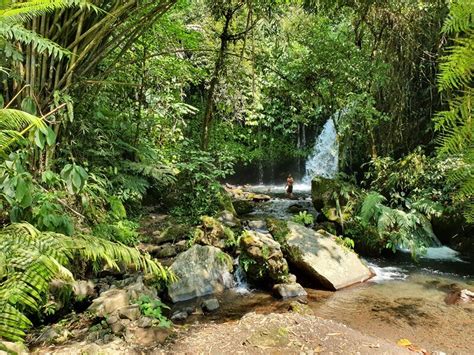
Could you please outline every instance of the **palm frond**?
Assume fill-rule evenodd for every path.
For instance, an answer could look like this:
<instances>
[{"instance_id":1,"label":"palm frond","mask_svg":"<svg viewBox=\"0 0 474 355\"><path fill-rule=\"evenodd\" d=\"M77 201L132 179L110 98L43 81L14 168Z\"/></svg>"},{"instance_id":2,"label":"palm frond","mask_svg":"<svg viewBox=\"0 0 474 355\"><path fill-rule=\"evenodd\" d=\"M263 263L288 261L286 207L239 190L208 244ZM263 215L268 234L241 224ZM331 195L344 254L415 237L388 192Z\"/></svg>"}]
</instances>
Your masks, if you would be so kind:
<instances>
[{"instance_id":1,"label":"palm frond","mask_svg":"<svg viewBox=\"0 0 474 355\"><path fill-rule=\"evenodd\" d=\"M4 152L13 144L19 140L29 131L34 128L43 130L47 127L42 119L23 111L12 109L0 109L0 152Z\"/></svg>"}]
</instances>

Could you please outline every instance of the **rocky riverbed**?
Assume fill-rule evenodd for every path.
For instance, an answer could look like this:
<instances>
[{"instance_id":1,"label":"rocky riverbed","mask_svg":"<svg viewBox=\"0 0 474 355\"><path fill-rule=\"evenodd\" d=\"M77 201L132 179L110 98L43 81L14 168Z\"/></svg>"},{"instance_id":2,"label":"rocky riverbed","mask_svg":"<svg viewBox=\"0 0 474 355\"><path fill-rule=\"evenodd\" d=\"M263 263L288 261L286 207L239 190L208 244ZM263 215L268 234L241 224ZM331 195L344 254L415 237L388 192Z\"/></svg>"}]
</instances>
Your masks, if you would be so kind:
<instances>
[{"instance_id":1,"label":"rocky riverbed","mask_svg":"<svg viewBox=\"0 0 474 355\"><path fill-rule=\"evenodd\" d=\"M169 215L151 214L144 219L142 226L143 242L138 247L167 264L178 278L176 282L167 286L136 274L110 274L95 280L79 281L74 285L75 311L34 331L28 338L29 349L35 353L89 354L146 353L328 353L404 353L409 350L424 354L424 348L468 354L470 340L463 336L462 328L471 326L472 300L469 281L450 284L449 280L426 278L412 282L406 282L411 276L396 268L379 269L372 284L360 284L374 275L366 263L334 236L318 227L314 230L289 221L284 216L305 210L306 200L289 201L227 187L234 204L223 200L223 210L214 217L202 217L201 224L192 226L177 223ZM241 294L238 283L244 274L261 291ZM442 332L450 323L454 330L448 338L433 338L424 326L427 321L434 330ZM403 276L395 283L379 284L379 278L389 271ZM277 210L280 220L261 212ZM331 290L344 289L335 293L317 290L323 288ZM233 206L246 207L239 215ZM59 302L60 294L54 294L52 302ZM346 288L356 283L363 286ZM446 321L443 314L449 315Z\"/></svg>"}]
</instances>

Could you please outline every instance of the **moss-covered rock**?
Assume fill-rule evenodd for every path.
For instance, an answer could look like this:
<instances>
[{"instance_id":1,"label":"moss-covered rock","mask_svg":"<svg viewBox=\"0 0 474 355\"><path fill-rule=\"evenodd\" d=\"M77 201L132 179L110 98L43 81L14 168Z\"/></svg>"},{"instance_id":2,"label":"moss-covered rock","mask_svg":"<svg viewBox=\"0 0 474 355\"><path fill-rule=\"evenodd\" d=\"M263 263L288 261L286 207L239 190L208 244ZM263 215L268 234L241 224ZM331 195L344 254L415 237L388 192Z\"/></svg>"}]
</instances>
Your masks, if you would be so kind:
<instances>
[{"instance_id":1,"label":"moss-covered rock","mask_svg":"<svg viewBox=\"0 0 474 355\"><path fill-rule=\"evenodd\" d=\"M339 179L331 179L320 177L315 177L312 181L312 187L311 192L313 204L316 210L320 211L326 208L337 208L335 196L338 196L338 200L341 207L345 206L358 195L359 189L354 185L346 181Z\"/></svg>"},{"instance_id":2,"label":"moss-covered rock","mask_svg":"<svg viewBox=\"0 0 474 355\"><path fill-rule=\"evenodd\" d=\"M255 203L253 201L247 200L233 200L233 205L238 216L239 215L240 216L248 214L254 211L255 207Z\"/></svg>"},{"instance_id":3,"label":"moss-covered rock","mask_svg":"<svg viewBox=\"0 0 474 355\"><path fill-rule=\"evenodd\" d=\"M187 224L175 224L171 222L162 232L156 231L153 235L151 242L157 245L163 244L171 242L173 243L189 238L192 232L192 227Z\"/></svg>"},{"instance_id":4,"label":"moss-covered rock","mask_svg":"<svg viewBox=\"0 0 474 355\"><path fill-rule=\"evenodd\" d=\"M319 211L326 207L335 207L333 202L332 193L338 190L339 181L335 179L330 179L322 177L315 177L312 181L311 194L314 207Z\"/></svg>"},{"instance_id":5,"label":"moss-covered rock","mask_svg":"<svg viewBox=\"0 0 474 355\"><path fill-rule=\"evenodd\" d=\"M215 218L207 216L201 216L202 225L195 230L194 235L194 239L196 243L213 246L222 249L234 245L236 241L234 233L230 228L225 226Z\"/></svg>"},{"instance_id":6,"label":"moss-covered rock","mask_svg":"<svg viewBox=\"0 0 474 355\"><path fill-rule=\"evenodd\" d=\"M321 229L326 231L334 235L338 235L338 233L337 228L335 223L328 221L324 222L322 222L314 225L313 229L316 230L316 231Z\"/></svg>"},{"instance_id":7,"label":"moss-covered rock","mask_svg":"<svg viewBox=\"0 0 474 355\"><path fill-rule=\"evenodd\" d=\"M228 211L232 213L236 217L237 213L234 207L231 196L229 194L225 189L222 189L218 196L219 206L220 211Z\"/></svg>"},{"instance_id":8,"label":"moss-covered rock","mask_svg":"<svg viewBox=\"0 0 474 355\"><path fill-rule=\"evenodd\" d=\"M216 218L224 225L231 228L236 228L241 226L241 222L232 212L226 210L219 212L216 216Z\"/></svg>"},{"instance_id":9,"label":"moss-covered rock","mask_svg":"<svg viewBox=\"0 0 474 355\"><path fill-rule=\"evenodd\" d=\"M297 214L301 212L307 211L307 209L305 207L300 204L296 203L288 207L287 211L292 214Z\"/></svg>"},{"instance_id":10,"label":"moss-covered rock","mask_svg":"<svg viewBox=\"0 0 474 355\"><path fill-rule=\"evenodd\" d=\"M267 226L269 231L272 235L274 239L284 247L286 243L286 239L289 233L289 230L286 221L272 218L267 218L266 223L267 221Z\"/></svg>"},{"instance_id":11,"label":"moss-covered rock","mask_svg":"<svg viewBox=\"0 0 474 355\"><path fill-rule=\"evenodd\" d=\"M249 279L254 282L261 281L273 284L287 281L289 269L286 261L283 255L280 244L273 239L270 234L265 234L253 231L245 231L240 238L240 247L241 251L240 260L241 264L246 272Z\"/></svg>"}]
</instances>

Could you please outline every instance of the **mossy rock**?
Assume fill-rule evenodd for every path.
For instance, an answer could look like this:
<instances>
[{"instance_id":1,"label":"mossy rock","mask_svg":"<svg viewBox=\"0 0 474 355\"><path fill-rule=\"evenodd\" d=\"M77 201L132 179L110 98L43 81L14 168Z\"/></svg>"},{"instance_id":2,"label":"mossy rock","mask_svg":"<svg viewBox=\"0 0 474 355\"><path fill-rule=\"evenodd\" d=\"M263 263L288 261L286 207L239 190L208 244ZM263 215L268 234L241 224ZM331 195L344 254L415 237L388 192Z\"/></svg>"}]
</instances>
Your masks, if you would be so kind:
<instances>
[{"instance_id":1,"label":"mossy rock","mask_svg":"<svg viewBox=\"0 0 474 355\"><path fill-rule=\"evenodd\" d=\"M194 237L195 242L206 245L211 245L221 249L235 245L236 241L235 234L230 228L225 226L215 218L207 216L201 216L202 226L198 227L194 233Z\"/></svg>"},{"instance_id":2,"label":"mossy rock","mask_svg":"<svg viewBox=\"0 0 474 355\"><path fill-rule=\"evenodd\" d=\"M354 192L347 195L357 195L358 188L354 185L348 182L338 179L331 179L320 177L315 177L312 181L312 185L311 192L313 204L317 211L320 211L324 209L336 208L336 202L333 196L335 193L339 193L342 190L350 191ZM345 206L349 201L345 198L339 195L339 202L341 207Z\"/></svg>"},{"instance_id":3,"label":"mossy rock","mask_svg":"<svg viewBox=\"0 0 474 355\"><path fill-rule=\"evenodd\" d=\"M233 200L233 205L238 216L239 215L240 216L248 214L254 211L255 207L255 203L251 201L247 200Z\"/></svg>"},{"instance_id":4,"label":"mossy rock","mask_svg":"<svg viewBox=\"0 0 474 355\"><path fill-rule=\"evenodd\" d=\"M262 282L271 284L276 283L284 283L288 278L289 271L287 262L283 255L280 244L273 239L270 235L252 231L245 231L240 238L239 244L241 252L239 260L247 275L250 281L257 282Z\"/></svg>"},{"instance_id":5,"label":"mossy rock","mask_svg":"<svg viewBox=\"0 0 474 355\"><path fill-rule=\"evenodd\" d=\"M218 193L219 209L221 211L227 211L231 212L234 216L238 216L235 208L234 207L231 196L223 189Z\"/></svg>"},{"instance_id":6,"label":"mossy rock","mask_svg":"<svg viewBox=\"0 0 474 355\"><path fill-rule=\"evenodd\" d=\"M290 206L289 206L287 210L289 213L293 214L297 214L301 212L307 211L307 209L303 206L299 204L294 204Z\"/></svg>"},{"instance_id":7,"label":"mossy rock","mask_svg":"<svg viewBox=\"0 0 474 355\"><path fill-rule=\"evenodd\" d=\"M335 179L331 179L322 177L315 177L312 181L311 194L314 207L319 211L326 207L335 207L331 194L338 189L339 181Z\"/></svg>"},{"instance_id":8,"label":"mossy rock","mask_svg":"<svg viewBox=\"0 0 474 355\"><path fill-rule=\"evenodd\" d=\"M192 227L187 224L170 224L161 234L153 236L153 242L156 244L163 244L169 242L175 242L189 238L192 234Z\"/></svg>"},{"instance_id":9,"label":"mossy rock","mask_svg":"<svg viewBox=\"0 0 474 355\"><path fill-rule=\"evenodd\" d=\"M286 239L289 232L288 226L286 221L272 218L267 218L267 220L266 220L269 232L272 234L273 238L283 246L283 248L286 243Z\"/></svg>"},{"instance_id":10,"label":"mossy rock","mask_svg":"<svg viewBox=\"0 0 474 355\"><path fill-rule=\"evenodd\" d=\"M331 222L322 222L315 225L314 225L313 229L315 230L319 230L321 229L326 231L333 235L338 235L336 224L335 224Z\"/></svg>"}]
</instances>

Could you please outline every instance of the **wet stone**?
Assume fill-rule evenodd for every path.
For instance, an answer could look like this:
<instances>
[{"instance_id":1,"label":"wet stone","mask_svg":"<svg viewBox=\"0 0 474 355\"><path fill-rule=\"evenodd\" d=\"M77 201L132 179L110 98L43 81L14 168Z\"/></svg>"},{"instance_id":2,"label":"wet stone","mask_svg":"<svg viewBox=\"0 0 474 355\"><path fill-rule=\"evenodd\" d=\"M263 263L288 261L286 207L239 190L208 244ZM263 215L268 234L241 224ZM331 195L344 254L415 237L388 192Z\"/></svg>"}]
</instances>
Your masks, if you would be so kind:
<instances>
[{"instance_id":1,"label":"wet stone","mask_svg":"<svg viewBox=\"0 0 474 355\"><path fill-rule=\"evenodd\" d=\"M207 312L211 312L218 309L220 306L218 300L214 298L207 300L202 303L202 309Z\"/></svg>"},{"instance_id":2,"label":"wet stone","mask_svg":"<svg viewBox=\"0 0 474 355\"><path fill-rule=\"evenodd\" d=\"M183 321L187 319L188 315L189 314L185 311L178 311L172 314L171 319L173 321Z\"/></svg>"},{"instance_id":3,"label":"wet stone","mask_svg":"<svg viewBox=\"0 0 474 355\"><path fill-rule=\"evenodd\" d=\"M278 284L274 285L273 290L274 294L278 297L285 299L294 297L307 296L307 293L301 285L297 283L293 283L289 284Z\"/></svg>"}]
</instances>

